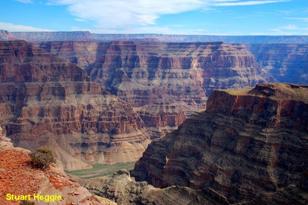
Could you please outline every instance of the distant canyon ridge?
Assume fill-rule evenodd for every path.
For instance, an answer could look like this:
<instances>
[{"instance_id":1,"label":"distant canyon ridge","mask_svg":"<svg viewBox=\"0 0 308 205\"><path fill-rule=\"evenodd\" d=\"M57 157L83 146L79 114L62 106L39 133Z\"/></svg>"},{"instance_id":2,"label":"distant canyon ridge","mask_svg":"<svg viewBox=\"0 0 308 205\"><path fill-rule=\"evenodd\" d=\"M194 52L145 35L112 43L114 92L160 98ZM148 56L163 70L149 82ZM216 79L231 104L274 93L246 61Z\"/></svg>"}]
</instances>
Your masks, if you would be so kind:
<instances>
[{"instance_id":1,"label":"distant canyon ridge","mask_svg":"<svg viewBox=\"0 0 308 205\"><path fill-rule=\"evenodd\" d=\"M308 84L308 37L302 36L273 37L268 36L198 36L93 34L88 32L41 32L29 33L0 31L0 108L2 115L0 119L1 126L6 128L7 135L17 145L32 149L42 146L48 146L54 149L60 164L66 169L85 168L96 162L103 163L114 163L138 160L150 141L155 140L174 130L188 118L205 109L208 96L216 89L251 87L258 83L274 81L301 84Z\"/></svg>"}]
</instances>

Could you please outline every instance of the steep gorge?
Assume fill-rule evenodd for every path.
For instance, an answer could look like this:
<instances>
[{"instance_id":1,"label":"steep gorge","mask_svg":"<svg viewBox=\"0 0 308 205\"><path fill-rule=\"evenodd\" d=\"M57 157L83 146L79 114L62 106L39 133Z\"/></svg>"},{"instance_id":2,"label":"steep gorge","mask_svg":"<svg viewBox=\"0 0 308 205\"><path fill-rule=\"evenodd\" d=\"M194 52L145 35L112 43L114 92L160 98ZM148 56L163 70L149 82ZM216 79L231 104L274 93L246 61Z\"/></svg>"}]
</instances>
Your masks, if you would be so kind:
<instances>
[{"instance_id":1,"label":"steep gorge","mask_svg":"<svg viewBox=\"0 0 308 205\"><path fill-rule=\"evenodd\" d=\"M57 56L86 70L89 74L91 79L102 84L104 88L110 91L125 101L130 103L140 115L146 126L151 132L151 138L157 138L174 129L179 125L193 113L205 109L206 96L210 94L214 89L251 86L263 80L258 66L254 58L244 45L238 44L225 44L220 42L210 43L165 43L153 41L121 41L105 42L83 41L76 42L64 41L58 41L56 42L42 42L37 44L40 48Z\"/></svg>"},{"instance_id":2,"label":"steep gorge","mask_svg":"<svg viewBox=\"0 0 308 205\"><path fill-rule=\"evenodd\" d=\"M98 83L90 82L85 72L74 64L66 62L24 41L2 41L0 45L0 106L1 114L0 121L5 127L8 135L13 141L15 145L32 149L43 146L51 147L57 156L59 163L66 169L86 168L93 163L112 163L130 161L134 161L139 158L149 142L149 137L145 132L143 122L131 106L119 98L104 91Z\"/></svg>"},{"instance_id":3,"label":"steep gorge","mask_svg":"<svg viewBox=\"0 0 308 205\"><path fill-rule=\"evenodd\" d=\"M254 55L258 63L267 76L273 80L277 82L282 82L302 84L308 84L308 44L253 44L249 46L251 51Z\"/></svg>"}]
</instances>

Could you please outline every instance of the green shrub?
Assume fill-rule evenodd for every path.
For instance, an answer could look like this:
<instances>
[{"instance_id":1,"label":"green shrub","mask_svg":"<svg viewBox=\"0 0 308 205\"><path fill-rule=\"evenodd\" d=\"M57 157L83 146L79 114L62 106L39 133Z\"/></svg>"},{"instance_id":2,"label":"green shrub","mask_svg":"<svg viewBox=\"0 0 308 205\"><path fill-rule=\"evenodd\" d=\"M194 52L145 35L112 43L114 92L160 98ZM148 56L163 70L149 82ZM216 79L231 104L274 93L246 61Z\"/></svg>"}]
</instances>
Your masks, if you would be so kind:
<instances>
[{"instance_id":1,"label":"green shrub","mask_svg":"<svg viewBox=\"0 0 308 205\"><path fill-rule=\"evenodd\" d=\"M20 205L34 205L35 203L34 202L26 201L22 201L21 200Z\"/></svg>"},{"instance_id":2,"label":"green shrub","mask_svg":"<svg viewBox=\"0 0 308 205\"><path fill-rule=\"evenodd\" d=\"M51 163L55 163L55 159L52 153L49 149L44 148L40 148L30 154L31 159L31 163L33 167L43 169L49 168L48 167Z\"/></svg>"}]
</instances>

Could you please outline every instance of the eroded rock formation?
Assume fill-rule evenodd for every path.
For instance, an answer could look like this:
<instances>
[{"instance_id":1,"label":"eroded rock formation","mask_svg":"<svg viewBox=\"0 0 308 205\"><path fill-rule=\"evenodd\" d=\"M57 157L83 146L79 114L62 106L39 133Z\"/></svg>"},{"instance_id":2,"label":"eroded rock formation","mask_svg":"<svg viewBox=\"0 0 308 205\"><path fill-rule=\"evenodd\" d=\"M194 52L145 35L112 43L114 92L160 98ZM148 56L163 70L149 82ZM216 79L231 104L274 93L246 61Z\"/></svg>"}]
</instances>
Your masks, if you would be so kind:
<instances>
[{"instance_id":1,"label":"eroded rock formation","mask_svg":"<svg viewBox=\"0 0 308 205\"><path fill-rule=\"evenodd\" d=\"M308 84L308 44L254 44L249 46L251 51L255 56L257 61L264 71L268 77L278 82L299 83Z\"/></svg>"},{"instance_id":2,"label":"eroded rock formation","mask_svg":"<svg viewBox=\"0 0 308 205\"><path fill-rule=\"evenodd\" d=\"M46 51L58 56L87 70L92 80L99 82L108 90L109 90L125 101L130 103L139 112L147 127L154 132L153 139L160 135L164 135L165 131L174 129L179 125L193 112L203 110L205 107L206 95L210 94L214 89L251 86L262 80L259 68L252 55L244 45L236 44L226 44L218 42L214 43L170 43L139 41L90 42L64 42L47 42L39 43L39 46ZM179 107L175 109L172 107Z\"/></svg>"},{"instance_id":3,"label":"eroded rock formation","mask_svg":"<svg viewBox=\"0 0 308 205\"><path fill-rule=\"evenodd\" d=\"M140 160L136 164L133 174L137 180L146 181L158 187L167 187L172 185L187 186L197 190L202 190L203 194L222 204L236 203L257 204L306 204L308 200L306 193L308 188L306 180L307 174L308 104L308 87L284 84L265 84L256 86L255 89L216 91L209 98L206 111L187 120L175 131L163 138L150 144Z\"/></svg>"},{"instance_id":4,"label":"eroded rock formation","mask_svg":"<svg viewBox=\"0 0 308 205\"><path fill-rule=\"evenodd\" d=\"M90 192L102 197L115 201L119 205L175 205L173 204L182 205L217 205L215 203L200 194L200 192L188 187L173 186L165 188L156 188L150 185L145 182L137 182L130 176L128 171L124 170L119 170L118 172L113 174L112 176L95 179L81 180L81 184L87 188Z\"/></svg>"},{"instance_id":5,"label":"eroded rock formation","mask_svg":"<svg viewBox=\"0 0 308 205\"><path fill-rule=\"evenodd\" d=\"M99 84L88 81L86 73L74 64L66 62L24 41L9 41L0 43L0 97L1 123L5 125L8 135L16 145L32 149L41 146L48 146L52 148L63 167L67 169L74 169L87 167L91 163L112 163L130 161L134 161L139 158L149 142L148 136L144 131L143 122L130 105L116 97L103 91Z\"/></svg>"}]
</instances>

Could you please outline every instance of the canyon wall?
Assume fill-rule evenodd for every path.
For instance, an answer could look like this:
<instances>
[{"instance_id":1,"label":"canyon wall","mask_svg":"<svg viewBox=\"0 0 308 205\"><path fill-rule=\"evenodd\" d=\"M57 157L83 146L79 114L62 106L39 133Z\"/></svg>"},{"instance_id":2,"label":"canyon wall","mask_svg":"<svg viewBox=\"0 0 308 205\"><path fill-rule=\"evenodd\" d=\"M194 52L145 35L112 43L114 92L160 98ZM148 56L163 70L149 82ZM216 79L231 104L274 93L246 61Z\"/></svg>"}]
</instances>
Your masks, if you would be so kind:
<instances>
[{"instance_id":1,"label":"canyon wall","mask_svg":"<svg viewBox=\"0 0 308 205\"><path fill-rule=\"evenodd\" d=\"M308 84L308 44L302 44L254 44L250 45L250 50L254 55L258 63L268 78L272 78L272 80L279 82L283 82L304 84Z\"/></svg>"},{"instance_id":2,"label":"canyon wall","mask_svg":"<svg viewBox=\"0 0 308 205\"><path fill-rule=\"evenodd\" d=\"M15 145L32 149L43 146L51 147L55 153L60 164L66 169L86 168L93 163L112 163L130 161L134 161L139 158L149 142L149 139L144 129L144 123L130 105L117 97L102 90L101 84L90 82L85 71L75 65L64 61L24 41L6 41L0 43L0 108L1 112L0 121L5 127L8 135L13 141Z\"/></svg>"},{"instance_id":3,"label":"canyon wall","mask_svg":"<svg viewBox=\"0 0 308 205\"><path fill-rule=\"evenodd\" d=\"M196 190L202 191L203 195L221 204L239 203L250 204L306 204L308 200L307 195L303 194L308 191L307 180L307 165L308 109L308 87L284 84L264 84L258 85L253 89L220 91L215 91L208 100L207 111L193 116L182 124L179 129L169 134L164 138L150 144L140 160L136 164L132 173L137 181L146 181L157 187L167 187L172 185L187 186Z\"/></svg>"},{"instance_id":4,"label":"canyon wall","mask_svg":"<svg viewBox=\"0 0 308 205\"><path fill-rule=\"evenodd\" d=\"M104 88L117 95L118 97L131 104L141 117L150 131L152 138L157 138L174 129L193 113L205 109L206 95L209 95L214 89L251 86L263 80L258 66L254 58L244 45L236 44L225 44L220 42L212 43L170 43L139 41L90 42L86 41L80 42L73 42L63 41L61 42L48 42L36 43L40 48L57 56L86 70L92 80L101 83Z\"/></svg>"}]
</instances>

